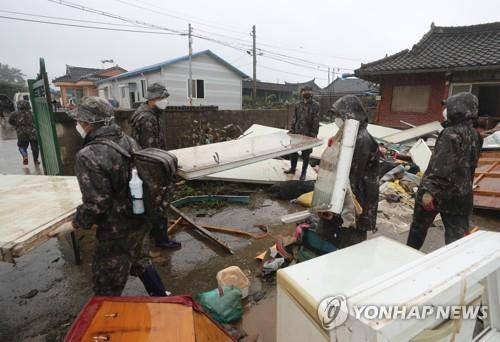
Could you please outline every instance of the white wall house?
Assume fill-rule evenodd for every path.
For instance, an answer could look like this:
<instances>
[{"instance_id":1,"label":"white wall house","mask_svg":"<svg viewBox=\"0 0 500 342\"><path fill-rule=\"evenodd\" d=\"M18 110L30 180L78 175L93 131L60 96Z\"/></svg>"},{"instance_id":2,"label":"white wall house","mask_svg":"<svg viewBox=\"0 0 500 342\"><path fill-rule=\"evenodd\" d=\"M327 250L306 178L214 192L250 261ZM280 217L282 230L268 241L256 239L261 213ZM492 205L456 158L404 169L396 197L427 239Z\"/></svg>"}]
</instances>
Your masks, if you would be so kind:
<instances>
[{"instance_id":1,"label":"white wall house","mask_svg":"<svg viewBox=\"0 0 500 342\"><path fill-rule=\"evenodd\" d=\"M133 102L144 102L148 85L157 82L164 85L170 94L169 101L169 106L177 106L188 105L188 55L175 59L144 67L96 82L98 89L99 96L106 99L113 99L119 102L120 108L132 108ZM248 76L209 50L192 54L193 105L214 105L222 109L229 109L238 110L242 109L242 80Z\"/></svg>"}]
</instances>

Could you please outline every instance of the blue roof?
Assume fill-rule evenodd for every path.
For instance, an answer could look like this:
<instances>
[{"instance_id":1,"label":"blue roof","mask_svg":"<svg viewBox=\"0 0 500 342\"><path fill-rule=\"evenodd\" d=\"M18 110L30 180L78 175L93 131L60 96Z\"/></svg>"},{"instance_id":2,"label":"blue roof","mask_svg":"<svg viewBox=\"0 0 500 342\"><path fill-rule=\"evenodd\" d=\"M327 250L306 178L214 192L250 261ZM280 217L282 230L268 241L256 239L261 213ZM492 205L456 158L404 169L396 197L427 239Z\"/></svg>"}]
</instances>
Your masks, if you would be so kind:
<instances>
[{"instance_id":1,"label":"blue roof","mask_svg":"<svg viewBox=\"0 0 500 342\"><path fill-rule=\"evenodd\" d=\"M189 56L186 55L181 57L158 63L148 66L129 71L118 75L95 82L97 84L103 83L109 81L119 80L128 78L143 74L152 72L160 70L163 67L169 66L180 62L189 60ZM213 58L221 63L243 78L248 78L249 76L244 73L228 62L214 53L210 50L205 50L192 54L192 58L205 55L209 56Z\"/></svg>"}]
</instances>

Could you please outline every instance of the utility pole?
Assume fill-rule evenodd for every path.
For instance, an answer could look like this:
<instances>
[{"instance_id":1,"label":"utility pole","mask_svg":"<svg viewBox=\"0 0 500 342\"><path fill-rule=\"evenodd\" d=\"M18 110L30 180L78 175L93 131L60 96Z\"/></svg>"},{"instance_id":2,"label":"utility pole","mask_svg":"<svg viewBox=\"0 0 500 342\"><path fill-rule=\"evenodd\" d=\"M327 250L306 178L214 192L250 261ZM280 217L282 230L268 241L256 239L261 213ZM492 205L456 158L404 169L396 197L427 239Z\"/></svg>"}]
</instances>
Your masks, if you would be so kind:
<instances>
[{"instance_id":1,"label":"utility pole","mask_svg":"<svg viewBox=\"0 0 500 342\"><path fill-rule=\"evenodd\" d=\"M188 89L188 105L192 107L192 27L190 23L188 26L188 39L189 53L188 51L189 59L189 70Z\"/></svg>"},{"instance_id":2,"label":"utility pole","mask_svg":"<svg viewBox=\"0 0 500 342\"><path fill-rule=\"evenodd\" d=\"M330 67L328 67L328 86L330 83Z\"/></svg>"},{"instance_id":3,"label":"utility pole","mask_svg":"<svg viewBox=\"0 0 500 342\"><path fill-rule=\"evenodd\" d=\"M256 28L254 24L252 28L253 46L253 50L252 54L253 58L253 100L255 101L257 96L256 77L256 68L257 64L256 49Z\"/></svg>"}]
</instances>

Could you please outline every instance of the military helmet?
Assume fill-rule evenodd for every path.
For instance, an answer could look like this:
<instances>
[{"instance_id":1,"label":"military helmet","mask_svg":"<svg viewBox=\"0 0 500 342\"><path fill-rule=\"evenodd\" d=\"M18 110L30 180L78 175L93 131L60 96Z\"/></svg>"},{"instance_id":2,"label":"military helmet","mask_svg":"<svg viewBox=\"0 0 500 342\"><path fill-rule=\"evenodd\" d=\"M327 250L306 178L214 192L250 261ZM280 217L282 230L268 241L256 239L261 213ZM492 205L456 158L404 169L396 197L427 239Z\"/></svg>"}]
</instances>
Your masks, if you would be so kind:
<instances>
[{"instance_id":1,"label":"military helmet","mask_svg":"<svg viewBox=\"0 0 500 342\"><path fill-rule=\"evenodd\" d=\"M114 112L112 107L107 100L94 96L84 96L80 101L76 108L68 113L70 117L78 121L88 122L90 123L103 122L107 123L111 121L114 117Z\"/></svg>"},{"instance_id":2,"label":"military helmet","mask_svg":"<svg viewBox=\"0 0 500 342\"><path fill-rule=\"evenodd\" d=\"M147 93L146 98L149 100L160 98L165 98L169 97L169 94L166 88L162 85L158 83L154 83L147 87Z\"/></svg>"}]
</instances>

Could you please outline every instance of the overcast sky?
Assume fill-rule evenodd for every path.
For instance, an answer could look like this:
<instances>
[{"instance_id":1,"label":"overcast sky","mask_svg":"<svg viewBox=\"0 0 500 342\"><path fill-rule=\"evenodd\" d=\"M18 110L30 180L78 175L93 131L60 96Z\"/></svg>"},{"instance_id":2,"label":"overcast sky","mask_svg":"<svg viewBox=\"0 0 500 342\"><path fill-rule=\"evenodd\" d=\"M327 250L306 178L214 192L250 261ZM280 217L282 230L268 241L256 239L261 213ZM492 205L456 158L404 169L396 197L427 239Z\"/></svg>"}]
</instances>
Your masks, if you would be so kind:
<instances>
[{"instance_id":1,"label":"overcast sky","mask_svg":"<svg viewBox=\"0 0 500 342\"><path fill-rule=\"evenodd\" d=\"M431 21L438 26L459 26L500 21L500 2L488 0L465 1L461 0L379 1L338 1L255 0L251 1L223 0L200 0L181 1L145 0L67 0L77 4L175 30L186 31L190 21L195 33L238 47L231 48L194 37L194 52L208 48L247 74L252 76L252 58L244 50L251 46L251 25L257 25L257 47L262 49L262 56L258 57L257 78L263 81L278 82L299 82L315 78L319 86L326 86L328 78L327 67L335 68L338 73L347 73L360 66L360 62L369 62L411 47L430 29ZM38 70L38 58L44 56L50 80L64 74L66 64L77 66L100 67L102 59L112 59L121 66L129 70L188 54L188 45L186 36L105 31L16 21L0 18L0 62L19 68L29 77L35 76ZM132 25L122 21L72 8L44 0L0 0L0 16L134 30L140 28L28 16L4 12L11 11L40 15L127 25ZM274 60L286 58L282 54L294 58L291 63L307 64L307 68Z\"/></svg>"}]
</instances>

